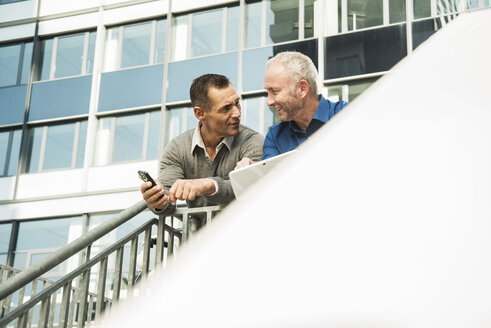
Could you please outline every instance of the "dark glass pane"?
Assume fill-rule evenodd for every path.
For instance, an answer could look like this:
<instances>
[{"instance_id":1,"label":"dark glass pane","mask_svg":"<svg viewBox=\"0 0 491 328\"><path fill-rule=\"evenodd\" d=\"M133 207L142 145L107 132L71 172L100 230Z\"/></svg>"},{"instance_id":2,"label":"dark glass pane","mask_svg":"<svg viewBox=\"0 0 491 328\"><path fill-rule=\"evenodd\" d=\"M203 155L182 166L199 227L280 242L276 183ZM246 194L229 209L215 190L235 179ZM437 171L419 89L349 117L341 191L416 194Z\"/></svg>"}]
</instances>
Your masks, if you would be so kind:
<instances>
[{"instance_id":1,"label":"dark glass pane","mask_svg":"<svg viewBox=\"0 0 491 328\"><path fill-rule=\"evenodd\" d=\"M89 37L89 43L87 57L86 70L86 74L92 74L93 70L94 62L95 51L96 37L96 32L90 32Z\"/></svg>"},{"instance_id":2,"label":"dark glass pane","mask_svg":"<svg viewBox=\"0 0 491 328\"><path fill-rule=\"evenodd\" d=\"M237 50L239 43L239 32L240 10L238 5L233 7L227 7L227 22L226 31L227 35L226 40L226 50L229 51Z\"/></svg>"},{"instance_id":3,"label":"dark glass pane","mask_svg":"<svg viewBox=\"0 0 491 328\"><path fill-rule=\"evenodd\" d=\"M80 121L80 126L78 144L77 150L76 167L79 168L83 167L84 161L85 147L86 143L87 127L87 121L82 121L81 123Z\"/></svg>"},{"instance_id":4,"label":"dark glass pane","mask_svg":"<svg viewBox=\"0 0 491 328\"><path fill-rule=\"evenodd\" d=\"M45 154L43 166L43 170L66 168L71 167L73 150L73 144L75 133L75 123L68 124L49 126L47 134Z\"/></svg>"},{"instance_id":5,"label":"dark glass pane","mask_svg":"<svg viewBox=\"0 0 491 328\"><path fill-rule=\"evenodd\" d=\"M16 249L17 251L41 249L52 248L59 248L66 245L69 242L80 236L82 229L82 217L74 217L72 218L52 219L20 222Z\"/></svg>"},{"instance_id":6,"label":"dark glass pane","mask_svg":"<svg viewBox=\"0 0 491 328\"><path fill-rule=\"evenodd\" d=\"M275 55L281 52L288 51L298 51L310 57L317 68L318 62L318 53L317 40L310 40L263 48L244 51L243 56L243 91L263 90L264 85L264 75L267 61Z\"/></svg>"},{"instance_id":7,"label":"dark glass pane","mask_svg":"<svg viewBox=\"0 0 491 328\"><path fill-rule=\"evenodd\" d=\"M30 74L31 62L32 58L33 44L32 42L29 42L25 44L24 54L22 67L21 80L21 84L27 84L29 79Z\"/></svg>"},{"instance_id":8,"label":"dark glass pane","mask_svg":"<svg viewBox=\"0 0 491 328\"><path fill-rule=\"evenodd\" d=\"M124 27L121 61L121 68L149 64L149 60L151 36L151 31L152 23L145 23L137 25Z\"/></svg>"},{"instance_id":9,"label":"dark glass pane","mask_svg":"<svg viewBox=\"0 0 491 328\"><path fill-rule=\"evenodd\" d=\"M147 155L147 159L149 160L158 158L159 147L160 129L161 115L161 111L155 111L150 113L149 122L148 142Z\"/></svg>"},{"instance_id":10,"label":"dark glass pane","mask_svg":"<svg viewBox=\"0 0 491 328\"><path fill-rule=\"evenodd\" d=\"M192 57L206 55L221 52L222 21L223 13L222 9L218 9L216 10L193 14L191 49Z\"/></svg>"},{"instance_id":11,"label":"dark glass pane","mask_svg":"<svg viewBox=\"0 0 491 328\"><path fill-rule=\"evenodd\" d=\"M32 89L31 105L29 115L29 121L77 115L88 114L89 110L90 96L92 76L83 76L81 77L71 78L53 81L34 83Z\"/></svg>"},{"instance_id":12,"label":"dark glass pane","mask_svg":"<svg viewBox=\"0 0 491 328\"><path fill-rule=\"evenodd\" d=\"M166 38L167 31L166 20L158 20L156 23L156 35L155 46L154 63L163 63L165 58L165 48Z\"/></svg>"},{"instance_id":13,"label":"dark glass pane","mask_svg":"<svg viewBox=\"0 0 491 328\"><path fill-rule=\"evenodd\" d=\"M139 114L137 115L125 116L116 118L116 125L114 135L114 140L112 162L116 162L142 159L142 152L144 129L144 124L145 114Z\"/></svg>"},{"instance_id":14,"label":"dark glass pane","mask_svg":"<svg viewBox=\"0 0 491 328\"><path fill-rule=\"evenodd\" d=\"M349 97L348 101L351 102L354 100L376 81L374 80L369 80L365 81L352 83L349 84Z\"/></svg>"},{"instance_id":15,"label":"dark glass pane","mask_svg":"<svg viewBox=\"0 0 491 328\"><path fill-rule=\"evenodd\" d=\"M38 172L39 168L39 164L41 148L43 131L44 127L38 127L30 130L29 135L30 140L29 141L30 146L28 159L29 161L28 172Z\"/></svg>"},{"instance_id":16,"label":"dark glass pane","mask_svg":"<svg viewBox=\"0 0 491 328\"><path fill-rule=\"evenodd\" d=\"M11 146L10 158L9 162L7 175L10 176L16 175L19 157L21 140L22 132L22 130L15 130L13 133L12 148Z\"/></svg>"},{"instance_id":17,"label":"dark glass pane","mask_svg":"<svg viewBox=\"0 0 491 328\"><path fill-rule=\"evenodd\" d=\"M417 19L431 16L431 0L413 0L414 16L415 19Z\"/></svg>"},{"instance_id":18,"label":"dark glass pane","mask_svg":"<svg viewBox=\"0 0 491 328\"><path fill-rule=\"evenodd\" d=\"M0 176L3 176L6 164L10 135L10 131L6 131L4 132L0 132ZM0 232L1 234L1 229Z\"/></svg>"},{"instance_id":19,"label":"dark glass pane","mask_svg":"<svg viewBox=\"0 0 491 328\"><path fill-rule=\"evenodd\" d=\"M233 52L220 55L200 58L189 60L169 63L169 83L167 93L167 102L185 100L189 100L189 88L193 79L203 74L210 73L222 74L228 77L234 86L237 86L237 52Z\"/></svg>"},{"instance_id":20,"label":"dark glass pane","mask_svg":"<svg viewBox=\"0 0 491 328\"><path fill-rule=\"evenodd\" d=\"M442 27L440 19L429 19L427 20L414 22L412 23L413 41L413 49L417 48L419 45L425 41L433 34Z\"/></svg>"},{"instance_id":21,"label":"dark glass pane","mask_svg":"<svg viewBox=\"0 0 491 328\"><path fill-rule=\"evenodd\" d=\"M374 26L383 25L383 0L348 0L348 30L355 30Z\"/></svg>"},{"instance_id":22,"label":"dark glass pane","mask_svg":"<svg viewBox=\"0 0 491 328\"><path fill-rule=\"evenodd\" d=\"M116 109L129 108L161 104L162 100L163 70L165 65L153 65L139 68L106 73L102 74L99 101L99 107L98 111L106 111ZM175 87L183 88L181 85Z\"/></svg>"},{"instance_id":23,"label":"dark glass pane","mask_svg":"<svg viewBox=\"0 0 491 328\"><path fill-rule=\"evenodd\" d=\"M0 47L0 87L8 86L17 84L18 71L19 67L21 50L21 43L16 45L4 46Z\"/></svg>"},{"instance_id":24,"label":"dark glass pane","mask_svg":"<svg viewBox=\"0 0 491 328\"><path fill-rule=\"evenodd\" d=\"M246 4L246 20L247 24L246 31L246 48L257 47L261 45L261 2L257 2L253 3Z\"/></svg>"},{"instance_id":25,"label":"dark glass pane","mask_svg":"<svg viewBox=\"0 0 491 328\"><path fill-rule=\"evenodd\" d=\"M388 70L407 55L406 36L406 31L405 24L347 34L333 36L325 38L325 79L329 79L384 71Z\"/></svg>"},{"instance_id":26,"label":"dark glass pane","mask_svg":"<svg viewBox=\"0 0 491 328\"><path fill-rule=\"evenodd\" d=\"M305 38L309 38L314 36L314 28L315 26L314 21L315 17L314 12L314 4L318 1L316 0L305 0L304 11L304 36Z\"/></svg>"},{"instance_id":27,"label":"dark glass pane","mask_svg":"<svg viewBox=\"0 0 491 328\"><path fill-rule=\"evenodd\" d=\"M43 40L41 46L41 66L38 80L46 80L50 78L51 63L52 53L53 43L53 39L49 39L47 40Z\"/></svg>"},{"instance_id":28,"label":"dark glass pane","mask_svg":"<svg viewBox=\"0 0 491 328\"><path fill-rule=\"evenodd\" d=\"M83 53L84 46L85 34L63 37L58 39L55 73L55 78L79 75L81 74L82 63Z\"/></svg>"},{"instance_id":29,"label":"dark glass pane","mask_svg":"<svg viewBox=\"0 0 491 328\"><path fill-rule=\"evenodd\" d=\"M406 0L389 0L389 14L390 12L389 19L390 23L393 23L402 22L406 20Z\"/></svg>"},{"instance_id":30,"label":"dark glass pane","mask_svg":"<svg viewBox=\"0 0 491 328\"><path fill-rule=\"evenodd\" d=\"M267 31L266 40L267 44L278 43L298 39L299 13L299 5L298 0L267 0L266 24Z\"/></svg>"},{"instance_id":31,"label":"dark glass pane","mask_svg":"<svg viewBox=\"0 0 491 328\"><path fill-rule=\"evenodd\" d=\"M0 88L0 125L4 125L20 123L24 122L25 103L26 101L27 87L25 84L20 86L16 86L10 87Z\"/></svg>"}]
</instances>

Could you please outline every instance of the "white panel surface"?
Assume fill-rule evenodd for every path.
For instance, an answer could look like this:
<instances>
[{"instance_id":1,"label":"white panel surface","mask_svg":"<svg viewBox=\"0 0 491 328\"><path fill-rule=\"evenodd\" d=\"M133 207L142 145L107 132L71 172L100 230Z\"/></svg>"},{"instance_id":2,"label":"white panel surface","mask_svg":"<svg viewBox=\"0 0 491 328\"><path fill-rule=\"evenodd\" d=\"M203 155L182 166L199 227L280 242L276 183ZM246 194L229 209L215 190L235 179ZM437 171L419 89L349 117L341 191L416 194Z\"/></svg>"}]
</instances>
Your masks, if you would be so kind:
<instances>
[{"instance_id":1,"label":"white panel surface","mask_svg":"<svg viewBox=\"0 0 491 328\"><path fill-rule=\"evenodd\" d=\"M0 200L8 200L13 198L13 194L15 185L15 176L10 176L12 177L6 177L0 178Z\"/></svg>"},{"instance_id":2,"label":"white panel surface","mask_svg":"<svg viewBox=\"0 0 491 328\"><path fill-rule=\"evenodd\" d=\"M36 5L36 1L23 1L9 4L5 4L1 5L0 9L0 23L13 21L31 18L35 18L37 14Z\"/></svg>"},{"instance_id":3,"label":"white panel surface","mask_svg":"<svg viewBox=\"0 0 491 328\"><path fill-rule=\"evenodd\" d=\"M9 41L19 40L20 39L31 38L34 36L35 28L35 23L28 24L24 24L15 26L0 28L0 42Z\"/></svg>"},{"instance_id":4,"label":"white panel surface","mask_svg":"<svg viewBox=\"0 0 491 328\"><path fill-rule=\"evenodd\" d=\"M77 11L90 9L91 8L99 8L99 0L86 0L82 1L72 0L41 0L40 16L54 15L59 14Z\"/></svg>"},{"instance_id":5,"label":"white panel surface","mask_svg":"<svg viewBox=\"0 0 491 328\"><path fill-rule=\"evenodd\" d=\"M79 215L85 213L89 213L111 211L116 211L128 208L142 199L141 194L138 190L134 192L116 193L102 195L98 195L49 200L19 203L8 205L13 207L12 213L12 217L18 219L40 218L58 216L62 216ZM0 205L0 214L2 209Z\"/></svg>"},{"instance_id":6,"label":"white panel surface","mask_svg":"<svg viewBox=\"0 0 491 328\"><path fill-rule=\"evenodd\" d=\"M232 204L214 220L213 224L181 249L171 268L150 277L137 296L114 307L102 327L151 327L164 320L168 327L325 327L443 327L491 327L491 156L491 100L489 93L491 70L491 44L488 40L491 27L491 9L462 15L430 39L334 118L246 194L245 198Z\"/></svg>"},{"instance_id":7,"label":"white panel surface","mask_svg":"<svg viewBox=\"0 0 491 328\"><path fill-rule=\"evenodd\" d=\"M223 4L231 3L235 3L239 4L239 1L230 1L210 0L181 0L177 1L173 1L172 4L172 12L179 12L192 10L196 9L209 7L218 5Z\"/></svg>"},{"instance_id":8,"label":"white panel surface","mask_svg":"<svg viewBox=\"0 0 491 328\"><path fill-rule=\"evenodd\" d=\"M157 160L154 161L138 162L98 167L93 167L89 169L89 176L87 186L87 192L96 191L117 189L126 188L138 188L142 183L137 174L137 170L144 170L150 173L150 175L156 179L158 177L157 172Z\"/></svg>"},{"instance_id":9,"label":"white panel surface","mask_svg":"<svg viewBox=\"0 0 491 328\"><path fill-rule=\"evenodd\" d=\"M82 192L82 187L83 169L74 169L72 170L64 170L48 172L19 175L19 182L17 194L17 199L34 198L45 197L49 196L70 194Z\"/></svg>"},{"instance_id":10,"label":"white panel surface","mask_svg":"<svg viewBox=\"0 0 491 328\"><path fill-rule=\"evenodd\" d=\"M109 9L104 11L104 25L113 25L133 20L138 21L163 15L167 13L168 5L167 1L157 1L135 5L127 6L113 9Z\"/></svg>"},{"instance_id":11,"label":"white panel surface","mask_svg":"<svg viewBox=\"0 0 491 328\"><path fill-rule=\"evenodd\" d=\"M44 21L40 22L39 29L39 34L44 35L57 34L65 32L83 30L96 27L98 23L99 12L94 12L96 13L92 13L74 16Z\"/></svg>"}]
</instances>

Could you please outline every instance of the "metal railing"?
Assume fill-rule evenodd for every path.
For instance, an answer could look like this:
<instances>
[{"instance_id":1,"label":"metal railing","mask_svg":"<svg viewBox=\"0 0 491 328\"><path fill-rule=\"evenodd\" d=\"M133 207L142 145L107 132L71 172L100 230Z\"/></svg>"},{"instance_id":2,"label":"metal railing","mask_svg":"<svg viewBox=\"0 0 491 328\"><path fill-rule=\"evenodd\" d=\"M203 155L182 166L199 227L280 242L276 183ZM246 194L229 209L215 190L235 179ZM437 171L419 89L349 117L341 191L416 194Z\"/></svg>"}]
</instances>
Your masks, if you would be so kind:
<instances>
[{"instance_id":1,"label":"metal railing","mask_svg":"<svg viewBox=\"0 0 491 328\"><path fill-rule=\"evenodd\" d=\"M209 223L214 213L220 210L219 206L196 208L177 208L172 215L151 219L126 236L96 255L91 256L91 246L99 239L129 220L146 208L146 202L140 201L32 266L21 272L4 267L5 275L0 287L0 304L1 308L0 327L32 327L82 327L98 318L115 303L122 299L132 297L136 283L150 273L152 260L151 255L153 249L154 266L161 265L164 260L164 247L168 248L166 256L173 254L176 241L180 243L185 242L193 231L193 222L196 220L203 224ZM40 276L59 265L72 256L83 252L84 261L80 266L57 281L48 280ZM27 284L31 284L30 296L24 295ZM42 290L38 292L38 282L42 282ZM12 302L12 295L17 295L17 302ZM129 254L125 257L125 248L129 248ZM143 241L139 243L139 236L143 234ZM152 231L157 232L152 236Z\"/></svg>"}]
</instances>

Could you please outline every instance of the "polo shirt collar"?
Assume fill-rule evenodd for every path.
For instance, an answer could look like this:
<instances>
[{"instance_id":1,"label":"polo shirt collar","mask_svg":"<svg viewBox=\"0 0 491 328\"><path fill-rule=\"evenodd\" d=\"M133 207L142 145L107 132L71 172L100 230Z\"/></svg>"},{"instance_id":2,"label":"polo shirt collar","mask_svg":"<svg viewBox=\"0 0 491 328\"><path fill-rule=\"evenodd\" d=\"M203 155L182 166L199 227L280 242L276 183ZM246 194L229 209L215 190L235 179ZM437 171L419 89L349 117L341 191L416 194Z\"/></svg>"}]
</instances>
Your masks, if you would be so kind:
<instances>
[{"instance_id":1,"label":"polo shirt collar","mask_svg":"<svg viewBox=\"0 0 491 328\"><path fill-rule=\"evenodd\" d=\"M320 122L326 123L329 119L329 111L330 105L329 101L325 99L321 94L320 97L320 102L312 119L313 120L322 121ZM289 124L290 129L298 133L305 133L305 131L300 130L294 120L288 122Z\"/></svg>"},{"instance_id":2,"label":"polo shirt collar","mask_svg":"<svg viewBox=\"0 0 491 328\"><path fill-rule=\"evenodd\" d=\"M191 153L192 155L196 147L199 147L203 149L205 154L208 159L209 157L204 144L200 130L201 124L200 120L194 130L191 147ZM218 153L223 146L225 145L229 151L232 147L233 139L234 141L234 136L228 136L224 138L223 138L221 142L217 145L216 149L216 153Z\"/></svg>"}]
</instances>

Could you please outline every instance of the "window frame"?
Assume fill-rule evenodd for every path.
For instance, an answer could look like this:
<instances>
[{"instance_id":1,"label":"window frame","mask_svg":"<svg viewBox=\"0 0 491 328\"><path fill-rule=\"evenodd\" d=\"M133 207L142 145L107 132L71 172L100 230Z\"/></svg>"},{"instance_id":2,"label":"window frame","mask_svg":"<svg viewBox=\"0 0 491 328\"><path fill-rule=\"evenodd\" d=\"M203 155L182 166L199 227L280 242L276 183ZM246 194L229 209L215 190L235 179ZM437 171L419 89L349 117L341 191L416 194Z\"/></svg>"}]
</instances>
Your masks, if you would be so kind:
<instances>
[{"instance_id":1,"label":"window frame","mask_svg":"<svg viewBox=\"0 0 491 328\"><path fill-rule=\"evenodd\" d=\"M237 49L231 50L227 50L227 33L229 8L234 7L239 7L240 12L240 4L232 4L227 4L223 6L208 8L205 10L196 11L174 16L172 23L172 47L170 50L172 53L170 61L178 61L222 54L224 53L238 51L240 47L240 39L239 41ZM195 14L205 14L213 11L221 11L221 17L220 50L219 52L196 56L192 56L193 18ZM186 36L186 47L184 56L176 58L176 42L177 34L176 23L178 18L183 19L186 23L187 28L185 38ZM240 13L239 14L238 30L240 34Z\"/></svg>"},{"instance_id":2,"label":"window frame","mask_svg":"<svg viewBox=\"0 0 491 328\"><path fill-rule=\"evenodd\" d=\"M61 123L57 122L52 124L40 125L34 125L29 127L27 132L29 136L28 145L25 152L26 160L25 166L22 172L27 174L48 172L81 168L77 166L77 158L79 145L81 126L82 122L88 122L86 118L81 120L71 121ZM44 162L46 154L46 150L48 133L48 127L53 126L73 124L74 122L75 124L74 138L72 143L70 167L66 167L49 169L44 169ZM32 155L33 139L31 139L32 133L37 128L42 128L41 142L37 167L34 171L30 171ZM86 130L86 140L87 142L87 128ZM85 149L84 150L84 162L85 160ZM85 148L88 146L85 141Z\"/></svg>"},{"instance_id":3,"label":"window frame","mask_svg":"<svg viewBox=\"0 0 491 328\"><path fill-rule=\"evenodd\" d=\"M125 111L121 113L110 113L102 115L98 115L97 120L97 130L96 134L98 134L100 130L100 122L104 119L109 120L110 129L109 134L109 139L107 145L106 157L102 158L98 155L100 147L103 146L98 142L102 142L96 137L95 140L93 150L95 153L93 157L92 166L96 167L140 161L155 160L153 159L148 159L149 149L148 150L150 127L150 117L153 112L160 112L160 109L152 109L154 110L136 111ZM121 161L113 161L113 153L115 144L116 124L116 119L119 117L138 115L139 114L144 114L142 147L141 158ZM159 120L159 128L160 130L161 120Z\"/></svg>"},{"instance_id":4,"label":"window frame","mask_svg":"<svg viewBox=\"0 0 491 328\"><path fill-rule=\"evenodd\" d=\"M26 40L26 41L10 43L0 44L0 48L19 45L21 46L19 54L19 58L17 66L17 73L16 82L13 84L6 85L4 86L0 86L0 88L6 88L16 86L23 85L22 80L24 65L24 61L26 53L26 47L29 43L30 44L32 45L31 53L31 57L29 61L29 72L28 72L30 75L30 71L33 53L33 42L32 40ZM27 81L26 83L23 84L27 84Z\"/></svg>"},{"instance_id":5,"label":"window frame","mask_svg":"<svg viewBox=\"0 0 491 328\"><path fill-rule=\"evenodd\" d=\"M13 174L8 174L10 167L12 157L12 153L14 141L14 134L18 131L20 131L20 138L22 138L22 130L19 126L19 128L12 128L4 130L0 130L0 134L1 133L7 132L9 134L8 138L7 149L4 166L4 168L2 172L0 172L0 178L4 177L15 176L18 168L17 166L15 169L15 173L12 175ZM18 167L19 159L21 145L19 141L19 148L17 151L17 165Z\"/></svg>"},{"instance_id":6,"label":"window frame","mask_svg":"<svg viewBox=\"0 0 491 328\"><path fill-rule=\"evenodd\" d=\"M89 52L90 37L92 33L98 33L94 30L90 30L84 32L68 34L59 35L52 37L45 38L40 41L41 45L45 42L49 40L53 42L50 55L51 56L50 60L48 78L42 79L41 75L43 67L43 62L41 59L39 62L39 66L37 74L37 78L34 82L49 81L84 76L93 74L91 73L87 73L87 66L89 57L88 50ZM79 35L83 35L84 37L82 58L81 59L81 70L80 74L59 77L55 77L56 69L56 63L58 52L58 43L60 38L69 37Z\"/></svg>"},{"instance_id":7,"label":"window frame","mask_svg":"<svg viewBox=\"0 0 491 328\"><path fill-rule=\"evenodd\" d=\"M111 72L120 70L131 69L150 65L154 65L164 63L162 62L156 62L155 50L156 48L157 26L158 21L163 21L163 25L165 30L165 35L168 39L168 34L167 27L166 23L167 17L150 20L136 22L124 25L120 25L112 26L106 28L104 48L104 59L103 72ZM151 23L150 34L150 43L148 63L140 65L121 67L122 61L124 37L124 29L128 27L136 26L145 24L147 23ZM107 44L108 38L108 34L110 30L117 30L118 35L117 42L116 58L111 58L114 60L115 64L114 68L108 68L107 66L108 60L112 60L108 57Z\"/></svg>"}]
</instances>

